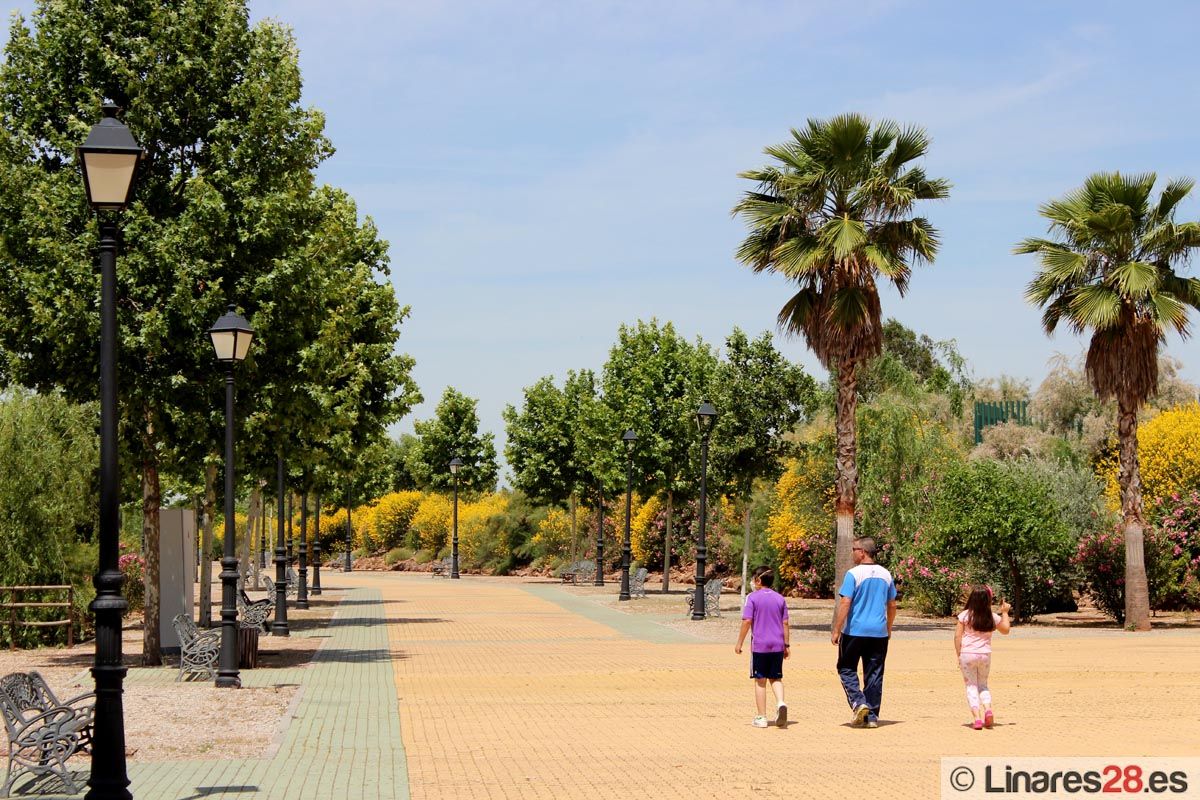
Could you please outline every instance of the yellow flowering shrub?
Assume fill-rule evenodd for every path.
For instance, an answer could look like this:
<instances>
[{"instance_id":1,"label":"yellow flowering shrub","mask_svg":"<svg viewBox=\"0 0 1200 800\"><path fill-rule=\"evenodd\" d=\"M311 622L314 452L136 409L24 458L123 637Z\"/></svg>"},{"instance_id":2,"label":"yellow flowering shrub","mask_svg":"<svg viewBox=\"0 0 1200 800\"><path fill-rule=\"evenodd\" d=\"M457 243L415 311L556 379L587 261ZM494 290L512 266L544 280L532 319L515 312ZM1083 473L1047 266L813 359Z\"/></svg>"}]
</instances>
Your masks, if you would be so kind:
<instances>
[{"instance_id":1,"label":"yellow flowering shrub","mask_svg":"<svg viewBox=\"0 0 1200 800\"><path fill-rule=\"evenodd\" d=\"M489 494L474 502L463 504L460 499L458 521L460 563L475 565L488 561L501 554L494 552L497 548L503 546L503 536L491 535L499 532L491 523L495 518L503 515L507 509L508 501L505 496L498 494Z\"/></svg>"},{"instance_id":2,"label":"yellow flowering shrub","mask_svg":"<svg viewBox=\"0 0 1200 800\"><path fill-rule=\"evenodd\" d=\"M767 524L767 535L779 558L781 577L785 585L795 585L805 594L820 594L821 575L817 563L823 556L824 546L834 522L835 489L826 477L827 468L817 453L811 451L796 459L791 459L775 486L775 499Z\"/></svg>"},{"instance_id":3,"label":"yellow flowering shrub","mask_svg":"<svg viewBox=\"0 0 1200 800\"><path fill-rule=\"evenodd\" d=\"M651 548L656 548L657 552L661 553L662 546L661 535L656 528L656 522L660 513L664 507L664 503L658 496L653 496L640 505L631 522L631 546L633 558L640 563L646 564L653 554Z\"/></svg>"},{"instance_id":4,"label":"yellow flowering shrub","mask_svg":"<svg viewBox=\"0 0 1200 800\"><path fill-rule=\"evenodd\" d=\"M417 541L407 541L412 520L424 497L420 491L401 491L385 495L376 501L373 516L373 536L378 547L387 549L403 546L415 546Z\"/></svg>"},{"instance_id":5,"label":"yellow flowering shrub","mask_svg":"<svg viewBox=\"0 0 1200 800\"><path fill-rule=\"evenodd\" d=\"M545 517L538 522L537 528L531 541L536 553L540 556L551 556L561 558L569 557L572 544L570 516L568 512L556 507L551 507L547 512Z\"/></svg>"},{"instance_id":6,"label":"yellow flowering shrub","mask_svg":"<svg viewBox=\"0 0 1200 800\"><path fill-rule=\"evenodd\" d=\"M451 524L452 506L451 499L439 494L429 494L424 496L410 521L411 530L415 532L420 548L436 556L448 543Z\"/></svg>"},{"instance_id":7,"label":"yellow flowering shrub","mask_svg":"<svg viewBox=\"0 0 1200 800\"><path fill-rule=\"evenodd\" d=\"M1140 424L1138 430L1138 460L1144 498L1148 501L1191 493L1200 489L1200 411L1200 403L1189 403L1161 413ZM1119 472L1118 458L1115 454L1100 462L1099 470L1106 487L1105 496L1109 508L1114 511L1120 511Z\"/></svg>"}]
</instances>

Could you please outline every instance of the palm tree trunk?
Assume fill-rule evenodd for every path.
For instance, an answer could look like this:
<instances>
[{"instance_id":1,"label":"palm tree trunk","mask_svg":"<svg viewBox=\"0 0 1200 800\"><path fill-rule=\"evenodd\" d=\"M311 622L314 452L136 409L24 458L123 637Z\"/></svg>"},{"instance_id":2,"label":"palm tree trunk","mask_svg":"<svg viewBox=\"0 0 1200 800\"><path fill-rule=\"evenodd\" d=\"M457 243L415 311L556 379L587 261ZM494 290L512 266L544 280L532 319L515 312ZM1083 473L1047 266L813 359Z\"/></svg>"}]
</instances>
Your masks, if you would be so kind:
<instances>
[{"instance_id":1,"label":"palm tree trunk","mask_svg":"<svg viewBox=\"0 0 1200 800\"><path fill-rule=\"evenodd\" d=\"M207 628L212 626L212 566L211 555L213 539L213 517L216 500L215 484L217 468L212 462L205 469L205 489L202 514L203 520L201 538L199 616L199 626Z\"/></svg>"},{"instance_id":2,"label":"palm tree trunk","mask_svg":"<svg viewBox=\"0 0 1200 800\"><path fill-rule=\"evenodd\" d=\"M1119 463L1119 481L1122 501L1123 531L1126 553L1125 582L1125 623L1127 628L1138 631L1150 631L1149 596L1144 554L1144 518L1137 450L1137 404L1119 397L1118 431L1120 448Z\"/></svg>"},{"instance_id":3,"label":"palm tree trunk","mask_svg":"<svg viewBox=\"0 0 1200 800\"><path fill-rule=\"evenodd\" d=\"M857 389L856 362L847 360L839 363L837 371L836 422L836 544L835 571L833 591L835 595L845 574L853 565L852 548L858 477L856 458L856 421Z\"/></svg>"},{"instance_id":4,"label":"palm tree trunk","mask_svg":"<svg viewBox=\"0 0 1200 800\"><path fill-rule=\"evenodd\" d=\"M671 554L671 546L673 519L673 491L668 490L667 495L667 508L666 527L664 539L664 561L661 593L665 594L669 592L670 578Z\"/></svg>"}]
</instances>

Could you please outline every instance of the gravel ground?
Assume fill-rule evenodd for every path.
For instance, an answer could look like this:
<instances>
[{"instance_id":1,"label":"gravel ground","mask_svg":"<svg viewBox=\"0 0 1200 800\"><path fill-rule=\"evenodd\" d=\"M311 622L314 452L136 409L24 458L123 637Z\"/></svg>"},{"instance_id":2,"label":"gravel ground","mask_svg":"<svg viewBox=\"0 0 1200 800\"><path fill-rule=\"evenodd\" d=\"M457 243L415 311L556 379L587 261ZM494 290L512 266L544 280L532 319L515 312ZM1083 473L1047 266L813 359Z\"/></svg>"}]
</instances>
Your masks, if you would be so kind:
<instances>
[{"instance_id":1,"label":"gravel ground","mask_svg":"<svg viewBox=\"0 0 1200 800\"><path fill-rule=\"evenodd\" d=\"M126 618L122 636L124 661L132 671L148 670L165 671L152 685L135 679L125 684L124 702L127 755L131 763L211 758L236 759L261 757L267 754L283 729L284 717L299 688L293 683L218 691L211 682L174 683L177 657L165 656L164 667L141 667L143 628L140 614ZM90 669L94 660L94 639L69 648L43 648L35 650L0 651L0 674L22 671L38 671L62 700L94 689ZM324 638L317 636L260 637L258 673L301 667L309 663ZM333 587L337 573L322 576L326 593L311 599L308 611L289 607L289 626L294 634L327 627L343 592ZM219 584L214 584L213 622L219 622ZM88 756L73 759L85 770Z\"/></svg>"}]
</instances>

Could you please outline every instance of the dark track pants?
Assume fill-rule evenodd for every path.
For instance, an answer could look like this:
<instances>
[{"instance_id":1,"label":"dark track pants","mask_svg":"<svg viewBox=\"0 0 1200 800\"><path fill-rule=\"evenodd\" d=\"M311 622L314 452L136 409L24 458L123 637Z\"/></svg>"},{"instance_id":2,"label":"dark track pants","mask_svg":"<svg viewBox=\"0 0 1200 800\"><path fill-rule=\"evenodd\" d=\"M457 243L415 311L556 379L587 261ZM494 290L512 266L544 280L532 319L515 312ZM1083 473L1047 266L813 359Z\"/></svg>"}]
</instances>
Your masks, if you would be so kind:
<instances>
[{"instance_id":1,"label":"dark track pants","mask_svg":"<svg viewBox=\"0 0 1200 800\"><path fill-rule=\"evenodd\" d=\"M837 665L838 672L851 709L863 704L869 705L873 717L878 718L881 705L884 669L889 639L885 637L870 637L854 636L843 633L840 638ZM861 660L863 668L863 681L860 686L859 665Z\"/></svg>"}]
</instances>

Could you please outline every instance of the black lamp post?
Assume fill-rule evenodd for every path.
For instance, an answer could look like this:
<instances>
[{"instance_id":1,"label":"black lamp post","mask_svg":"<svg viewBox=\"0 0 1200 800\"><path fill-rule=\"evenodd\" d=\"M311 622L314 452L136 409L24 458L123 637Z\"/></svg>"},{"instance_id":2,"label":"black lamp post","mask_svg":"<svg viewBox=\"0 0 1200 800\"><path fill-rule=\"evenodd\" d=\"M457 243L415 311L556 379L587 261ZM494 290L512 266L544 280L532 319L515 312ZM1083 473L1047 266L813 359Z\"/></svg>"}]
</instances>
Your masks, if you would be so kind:
<instances>
[{"instance_id":1,"label":"black lamp post","mask_svg":"<svg viewBox=\"0 0 1200 800\"><path fill-rule=\"evenodd\" d=\"M631 534L631 518L632 466L632 447L637 437L633 430L628 430L622 435L622 440L625 444L627 457L627 479L624 540L622 550L622 574L619 601L627 601L631 599L630 590Z\"/></svg>"},{"instance_id":2,"label":"black lamp post","mask_svg":"<svg viewBox=\"0 0 1200 800\"><path fill-rule=\"evenodd\" d=\"M449 468L453 478L454 495L453 508L452 549L451 579L460 579L459 569L458 508L458 491L459 481L458 474L464 463L460 457L456 456L449 462Z\"/></svg>"},{"instance_id":3,"label":"black lamp post","mask_svg":"<svg viewBox=\"0 0 1200 800\"><path fill-rule=\"evenodd\" d=\"M127 800L132 798L127 774L123 717L123 681L127 671L122 662L121 622L128 605L121 592L123 577L119 568L119 487L117 421L117 358L116 275L117 225L115 215L127 208L135 187L139 162L144 153L127 127L116 118L118 107L107 102L103 107L104 118L92 128L85 143L77 149L89 204L98 215L101 282L100 384L101 423L100 428L99 557L94 583L97 594L90 607L95 616L96 646L93 673L96 696L91 770L87 797L91 800Z\"/></svg>"},{"instance_id":4,"label":"black lamp post","mask_svg":"<svg viewBox=\"0 0 1200 800\"><path fill-rule=\"evenodd\" d=\"M717 413L716 409L711 403L706 401L697 409L696 418L701 436L701 455L700 512L696 557L695 596L692 620L704 620L706 616L705 599L704 593L707 549L706 548L706 514L707 510L706 483L707 460L709 440Z\"/></svg>"},{"instance_id":5,"label":"black lamp post","mask_svg":"<svg viewBox=\"0 0 1200 800\"><path fill-rule=\"evenodd\" d=\"M321 553L320 536L320 497L318 493L315 499L314 516L313 571L314 569L313 583L311 594L316 595L322 595L322 589L320 579Z\"/></svg>"},{"instance_id":6,"label":"black lamp post","mask_svg":"<svg viewBox=\"0 0 1200 800\"><path fill-rule=\"evenodd\" d=\"M267 514L264 506L260 527L259 556L259 569L262 570L266 569L267 563Z\"/></svg>"},{"instance_id":7,"label":"black lamp post","mask_svg":"<svg viewBox=\"0 0 1200 800\"><path fill-rule=\"evenodd\" d=\"M299 568L296 605L300 610L309 608L307 580L307 523L308 501L307 490L301 496L300 538L298 551L299 557Z\"/></svg>"},{"instance_id":8,"label":"black lamp post","mask_svg":"<svg viewBox=\"0 0 1200 800\"><path fill-rule=\"evenodd\" d=\"M217 673L215 681L217 687L241 688L238 666L237 580L239 576L235 544L236 526L234 507L235 479L234 426L234 367L247 356L254 333L248 322L230 305L227 312L208 330L218 361L226 367L225 382L225 430L224 505L225 520L224 551L220 576L222 584L221 641Z\"/></svg>"},{"instance_id":9,"label":"black lamp post","mask_svg":"<svg viewBox=\"0 0 1200 800\"><path fill-rule=\"evenodd\" d=\"M276 543L273 560L276 566L275 587L275 618L272 624L271 635L282 636L290 636L287 614L286 579L287 553L285 543L285 466L282 451L277 454L277 491L276 498L277 508Z\"/></svg>"},{"instance_id":10,"label":"black lamp post","mask_svg":"<svg viewBox=\"0 0 1200 800\"><path fill-rule=\"evenodd\" d=\"M604 544L603 540L604 528L604 508L603 483L597 484L598 525L596 543L596 573L594 581L594 586L604 586L603 560L603 552Z\"/></svg>"}]
</instances>

